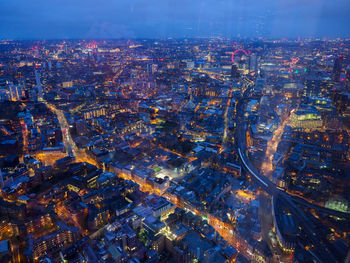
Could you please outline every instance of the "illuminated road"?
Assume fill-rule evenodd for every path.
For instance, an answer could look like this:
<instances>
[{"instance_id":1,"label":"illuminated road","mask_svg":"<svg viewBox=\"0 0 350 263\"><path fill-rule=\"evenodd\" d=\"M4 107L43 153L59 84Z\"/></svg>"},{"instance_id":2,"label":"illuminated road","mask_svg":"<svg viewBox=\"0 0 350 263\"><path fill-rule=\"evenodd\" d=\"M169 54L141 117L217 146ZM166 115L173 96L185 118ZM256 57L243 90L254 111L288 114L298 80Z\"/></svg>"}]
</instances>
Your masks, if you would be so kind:
<instances>
[{"instance_id":1,"label":"illuminated road","mask_svg":"<svg viewBox=\"0 0 350 263\"><path fill-rule=\"evenodd\" d=\"M238 101L237 112L237 128L235 136L239 155L241 161L246 170L258 181L260 185L265 191L271 195L278 195L283 196L288 199L288 202L292 202L292 200L305 207L311 207L321 212L322 212L339 217L350 219L350 213L346 213L326 208L310 202L300 196L294 194L292 195L277 188L275 184L272 182L265 176L257 171L257 170L252 164L246 154L246 134L247 124L243 120L244 110L244 106L243 102L250 92L251 86L244 92L242 99ZM297 206L293 202L293 206L297 209L300 210ZM288 122L288 118L286 121Z\"/></svg>"},{"instance_id":2,"label":"illuminated road","mask_svg":"<svg viewBox=\"0 0 350 263\"><path fill-rule=\"evenodd\" d=\"M230 106L232 98L232 89L230 89L228 97L230 97L229 98L226 105L224 116L224 131L222 141L222 145L224 145L227 139L228 129L228 125L229 121L228 116L229 115L228 113Z\"/></svg>"},{"instance_id":3,"label":"illuminated road","mask_svg":"<svg viewBox=\"0 0 350 263\"><path fill-rule=\"evenodd\" d=\"M185 201L181 201L180 197L178 197L166 191L163 196L170 202L174 204L178 207L191 212L203 218L207 218L207 222L217 231L219 235L231 245L237 249L239 253L243 254L245 256L249 259L252 256L248 254L247 249L248 245L245 240L240 238L235 232L234 227L232 224L224 222L215 216L211 214L204 212L200 211L190 204Z\"/></svg>"},{"instance_id":4,"label":"illuminated road","mask_svg":"<svg viewBox=\"0 0 350 263\"><path fill-rule=\"evenodd\" d=\"M246 154L246 133L247 125L243 119L244 113L244 100L249 96L250 86L244 93L242 97L239 101L236 119L237 120L236 141L239 156L242 163L247 172L254 178L260 187L272 196L280 198L288 207L290 211L300 224L302 231L305 235L310 243L313 247L318 248L320 260L320 262L337 262L333 254L323 243L317 236L318 231L316 228L305 214L296 204L293 200L291 196L284 192L280 190L266 177L258 172L252 164ZM299 204L308 203L304 200L300 200Z\"/></svg>"},{"instance_id":5,"label":"illuminated road","mask_svg":"<svg viewBox=\"0 0 350 263\"><path fill-rule=\"evenodd\" d=\"M50 104L46 102L44 102L49 109L56 114L61 127L63 144L64 144L66 151L70 154L74 156L78 162L86 162L94 165L98 167L100 167L100 165L93 159L88 155L87 155L85 151L79 149L76 145L73 139L70 134L69 129L70 127L67 120L64 115L63 111L58 109L52 104Z\"/></svg>"},{"instance_id":6,"label":"illuminated road","mask_svg":"<svg viewBox=\"0 0 350 263\"><path fill-rule=\"evenodd\" d=\"M314 246L322 247L318 239L316 238L314 228L309 222L304 223L307 219L305 215L295 204L287 194L277 189L275 185L263 175L259 174L251 164L245 153L245 136L246 124L239 118L236 138L238 141L238 150L239 156L245 168L259 183L265 191L272 195L280 194L281 197L289 204L294 215L302 219L305 232ZM238 251L249 258L247 251L247 245L244 240L240 240L234 231L233 225L226 223L215 217L204 212L200 212L194 207L189 204L179 201L177 197L167 192L162 194L170 201L179 207L190 211L200 216L207 217L208 219L208 223L216 229L220 235L232 245L237 248ZM65 117L63 112L52 105L47 104L50 109L55 112L60 123L64 139L63 140L66 149L71 149L72 154L79 160L83 160L98 166L98 164L84 152L77 148L69 132L69 125ZM120 173L119 176L125 179L131 180L139 184L142 191L147 191L158 195L162 195L160 189L156 189L143 180L128 176ZM240 109L236 112L243 115L243 105L236 107ZM248 84L246 91L249 91L251 85Z\"/></svg>"},{"instance_id":7,"label":"illuminated road","mask_svg":"<svg viewBox=\"0 0 350 263\"><path fill-rule=\"evenodd\" d=\"M197 159L197 157L189 157L175 151L164 147L161 145L159 144L156 146L163 150L176 155L180 157L188 160L188 162L191 162Z\"/></svg>"},{"instance_id":8,"label":"illuminated road","mask_svg":"<svg viewBox=\"0 0 350 263\"><path fill-rule=\"evenodd\" d=\"M215 216L204 212L200 211L192 205L185 201L182 201L180 197L177 196L166 191L162 195L162 191L149 184L143 179L134 176L130 176L121 172L118 176L119 177L126 180L130 180L136 183L140 186L140 191L146 192L153 193L166 198L170 202L176 206L199 216L203 218L207 218L208 224L212 226L227 242L233 246L242 254L248 258L252 255L247 254L247 244L245 240L241 240L238 236L234 231L234 227L232 224L226 223L221 220ZM114 172L113 169L109 171Z\"/></svg>"},{"instance_id":9,"label":"illuminated road","mask_svg":"<svg viewBox=\"0 0 350 263\"><path fill-rule=\"evenodd\" d=\"M206 212L199 211L197 208L185 201L183 201L177 196L166 191L163 195L161 190L154 187L146 182L143 178L139 178L125 174L118 174L119 177L128 180L130 180L136 183L140 186L141 191L146 192L154 193L158 195L164 196L168 201L181 208L185 210L190 211L195 214L203 218L207 218L208 224L212 226L229 244L233 246L243 255L248 258L251 258L251 256L248 252L248 244L246 240L240 238L236 232L235 233L234 225L229 223L224 222L215 216ZM225 111L224 115L225 127L223 139L223 143L227 141L228 127L228 113L229 107L231 103L232 98L232 89L229 92L229 98L227 102ZM158 147L189 160L192 159L158 145ZM247 86L251 86L253 82L249 81L249 83L247 82Z\"/></svg>"},{"instance_id":10,"label":"illuminated road","mask_svg":"<svg viewBox=\"0 0 350 263\"><path fill-rule=\"evenodd\" d=\"M28 131L25 123L23 119L20 122L21 129L23 138L23 154L24 156L27 152L28 154Z\"/></svg>"},{"instance_id":11,"label":"illuminated road","mask_svg":"<svg viewBox=\"0 0 350 263\"><path fill-rule=\"evenodd\" d=\"M273 167L273 159L275 154L277 150L278 145L282 137L285 126L289 124L290 123L290 119L288 116L282 123L275 131L271 140L267 143L267 147L264 160L262 164L262 166L261 170L263 174L271 180L272 179Z\"/></svg>"}]
</instances>

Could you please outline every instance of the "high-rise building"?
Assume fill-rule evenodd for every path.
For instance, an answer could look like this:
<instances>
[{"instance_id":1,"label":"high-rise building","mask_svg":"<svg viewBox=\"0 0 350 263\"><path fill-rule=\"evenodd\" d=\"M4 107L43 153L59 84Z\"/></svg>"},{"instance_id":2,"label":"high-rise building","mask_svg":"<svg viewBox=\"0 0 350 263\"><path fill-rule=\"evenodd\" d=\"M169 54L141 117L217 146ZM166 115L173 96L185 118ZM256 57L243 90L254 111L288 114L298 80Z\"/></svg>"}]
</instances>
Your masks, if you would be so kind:
<instances>
[{"instance_id":1,"label":"high-rise building","mask_svg":"<svg viewBox=\"0 0 350 263\"><path fill-rule=\"evenodd\" d=\"M37 101L38 99L37 93L35 89L33 88L28 91L28 96L31 101Z\"/></svg>"},{"instance_id":2,"label":"high-rise building","mask_svg":"<svg viewBox=\"0 0 350 263\"><path fill-rule=\"evenodd\" d=\"M257 93L261 93L264 89L266 85L266 79L264 78L257 78L256 81L254 88L254 92Z\"/></svg>"},{"instance_id":3,"label":"high-rise building","mask_svg":"<svg viewBox=\"0 0 350 263\"><path fill-rule=\"evenodd\" d=\"M342 68L342 63L343 57L341 56L337 56L339 57L336 57L334 61L333 72L332 80L334 81L338 81L340 80L340 76Z\"/></svg>"},{"instance_id":4,"label":"high-rise building","mask_svg":"<svg viewBox=\"0 0 350 263\"><path fill-rule=\"evenodd\" d=\"M43 100L43 92L41 84L40 75L38 71L36 70L35 69L36 84L38 95L38 100Z\"/></svg>"},{"instance_id":5,"label":"high-rise building","mask_svg":"<svg viewBox=\"0 0 350 263\"><path fill-rule=\"evenodd\" d=\"M331 82L323 79L319 77L313 77L311 76L306 78L303 82L304 87L303 96L308 97L306 96L315 97L321 97L328 93L333 89L334 83Z\"/></svg>"},{"instance_id":6,"label":"high-rise building","mask_svg":"<svg viewBox=\"0 0 350 263\"><path fill-rule=\"evenodd\" d=\"M249 60L249 72L257 72L258 70L258 66L257 55L253 53L253 54L250 55Z\"/></svg>"},{"instance_id":7,"label":"high-rise building","mask_svg":"<svg viewBox=\"0 0 350 263\"><path fill-rule=\"evenodd\" d=\"M10 100L13 101L17 101L21 99L22 97L22 90L20 86L16 85L15 85L11 83L10 85L9 83L9 88Z\"/></svg>"}]
</instances>

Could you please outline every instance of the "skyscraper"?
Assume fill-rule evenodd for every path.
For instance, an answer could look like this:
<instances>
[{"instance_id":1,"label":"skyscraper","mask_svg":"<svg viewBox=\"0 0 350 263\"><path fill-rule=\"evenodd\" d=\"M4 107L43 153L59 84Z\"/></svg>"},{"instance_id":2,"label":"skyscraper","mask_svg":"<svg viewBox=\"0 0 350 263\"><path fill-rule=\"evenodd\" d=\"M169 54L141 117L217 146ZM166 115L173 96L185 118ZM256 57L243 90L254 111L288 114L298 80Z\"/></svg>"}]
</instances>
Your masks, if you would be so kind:
<instances>
[{"instance_id":1,"label":"skyscraper","mask_svg":"<svg viewBox=\"0 0 350 263\"><path fill-rule=\"evenodd\" d=\"M342 63L343 57L341 56L339 56L335 58L333 69L333 73L332 80L335 81L339 81L342 67Z\"/></svg>"},{"instance_id":2,"label":"skyscraper","mask_svg":"<svg viewBox=\"0 0 350 263\"><path fill-rule=\"evenodd\" d=\"M9 88L10 100L13 101L17 101L21 99L22 97L22 91L20 86L16 85L15 85L12 83L9 84Z\"/></svg>"},{"instance_id":3,"label":"skyscraper","mask_svg":"<svg viewBox=\"0 0 350 263\"><path fill-rule=\"evenodd\" d=\"M43 100L43 92L41 84L40 75L38 71L36 70L35 69L36 84L38 95L38 100Z\"/></svg>"},{"instance_id":4,"label":"skyscraper","mask_svg":"<svg viewBox=\"0 0 350 263\"><path fill-rule=\"evenodd\" d=\"M258 68L257 55L253 53L253 54L250 55L249 60L249 72L257 72Z\"/></svg>"}]
</instances>

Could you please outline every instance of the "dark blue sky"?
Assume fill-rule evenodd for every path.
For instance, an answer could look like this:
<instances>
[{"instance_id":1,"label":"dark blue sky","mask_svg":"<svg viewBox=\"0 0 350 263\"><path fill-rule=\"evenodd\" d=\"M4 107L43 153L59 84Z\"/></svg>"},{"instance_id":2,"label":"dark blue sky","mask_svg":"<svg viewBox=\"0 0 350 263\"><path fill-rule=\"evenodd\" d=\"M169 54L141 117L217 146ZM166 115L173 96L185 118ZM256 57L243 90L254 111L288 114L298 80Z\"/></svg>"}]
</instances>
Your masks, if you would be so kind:
<instances>
[{"instance_id":1,"label":"dark blue sky","mask_svg":"<svg viewBox=\"0 0 350 263\"><path fill-rule=\"evenodd\" d=\"M252 37L261 36L274 38L287 37L307 37L311 36L328 37L350 37L350 0L0 0L0 38L16 38L43 39L58 38L130 38L175 37L210 37L214 36L235 37L239 34L243 36Z\"/></svg>"}]
</instances>

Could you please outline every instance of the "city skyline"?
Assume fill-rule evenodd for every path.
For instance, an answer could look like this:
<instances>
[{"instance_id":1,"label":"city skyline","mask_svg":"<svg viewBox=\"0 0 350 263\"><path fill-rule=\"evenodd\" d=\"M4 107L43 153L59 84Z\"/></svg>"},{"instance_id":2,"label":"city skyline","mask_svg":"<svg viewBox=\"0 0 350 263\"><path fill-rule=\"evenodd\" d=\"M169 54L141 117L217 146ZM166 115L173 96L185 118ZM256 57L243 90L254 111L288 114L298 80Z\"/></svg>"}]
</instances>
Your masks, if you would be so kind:
<instances>
[{"instance_id":1,"label":"city skyline","mask_svg":"<svg viewBox=\"0 0 350 263\"><path fill-rule=\"evenodd\" d=\"M0 261L18 263L106 262L229 263L275 263L348 262L350 257L350 179L350 137L349 133L350 105L350 71L348 54L350 40L320 41L266 41L265 40L200 39L143 40L68 40L34 41L0 40L0 218Z\"/></svg>"},{"instance_id":2,"label":"city skyline","mask_svg":"<svg viewBox=\"0 0 350 263\"><path fill-rule=\"evenodd\" d=\"M344 0L180 0L176 1L166 0L48 0L0 0L0 263L299 263L350 263L350 28L350 4Z\"/></svg>"}]
</instances>

